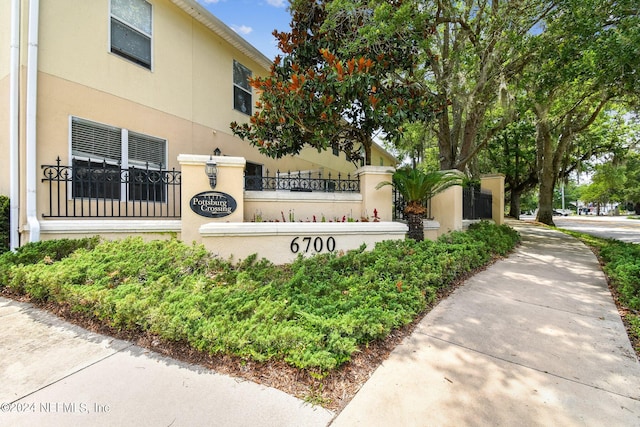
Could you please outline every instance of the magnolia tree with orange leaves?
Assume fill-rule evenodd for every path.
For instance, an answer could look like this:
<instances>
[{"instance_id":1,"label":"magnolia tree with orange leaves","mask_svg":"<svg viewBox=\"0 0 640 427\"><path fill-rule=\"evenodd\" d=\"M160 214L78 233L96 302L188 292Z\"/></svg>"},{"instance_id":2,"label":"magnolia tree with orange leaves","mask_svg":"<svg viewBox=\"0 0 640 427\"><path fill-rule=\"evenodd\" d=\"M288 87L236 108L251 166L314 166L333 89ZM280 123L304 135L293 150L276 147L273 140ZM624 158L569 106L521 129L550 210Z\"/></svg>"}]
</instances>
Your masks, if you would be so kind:
<instances>
[{"instance_id":1,"label":"magnolia tree with orange leaves","mask_svg":"<svg viewBox=\"0 0 640 427\"><path fill-rule=\"evenodd\" d=\"M374 137L380 132L388 141L396 139L403 133L403 124L413 121L425 121L432 117L439 108L434 97L423 84L422 71L425 67L421 46L433 33L433 27L426 23L421 28L393 25L394 32L371 33L373 19L378 19L380 11L396 16L402 12L402 1L350 1L352 8L344 10L337 0L292 0L290 7L292 17L291 32L274 32L283 55L276 57L269 76L253 78L250 85L261 95L249 123L241 124L231 123L233 133L258 147L262 153L276 158L300 152L303 147L310 146L320 151L335 148L345 153L348 159L355 162L364 158L366 164L371 165L371 149ZM422 62L421 67L417 66L419 56Z\"/></svg>"}]
</instances>

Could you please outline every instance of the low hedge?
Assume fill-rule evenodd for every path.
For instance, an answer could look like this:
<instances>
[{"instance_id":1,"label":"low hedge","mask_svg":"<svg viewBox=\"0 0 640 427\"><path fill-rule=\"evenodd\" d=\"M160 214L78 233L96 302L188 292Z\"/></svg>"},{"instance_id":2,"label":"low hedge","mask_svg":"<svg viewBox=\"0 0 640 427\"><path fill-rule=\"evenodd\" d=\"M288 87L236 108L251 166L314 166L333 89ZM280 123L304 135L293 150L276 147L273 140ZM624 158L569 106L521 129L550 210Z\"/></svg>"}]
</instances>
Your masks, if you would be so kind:
<instances>
[{"instance_id":1,"label":"low hedge","mask_svg":"<svg viewBox=\"0 0 640 427\"><path fill-rule=\"evenodd\" d=\"M604 270L614 283L623 303L635 310L640 310L640 245L611 240L603 243L600 247L600 256L605 263Z\"/></svg>"},{"instance_id":2,"label":"low hedge","mask_svg":"<svg viewBox=\"0 0 640 427\"><path fill-rule=\"evenodd\" d=\"M331 370L346 362L359 347L386 336L394 329L412 322L426 306L434 301L437 290L512 249L519 240L519 235L508 227L479 222L466 232L453 232L436 241L384 241L368 252L364 247L345 253L333 253L298 259L287 266L277 266L253 256L235 265L214 257L201 246L189 246L177 240L145 242L138 238L101 242L94 246L92 242L76 242L78 249L61 257L45 254L44 247L24 249L27 253L38 252L38 256L29 257L30 263L9 257L0 257L0 285L39 301L52 301L70 306L72 310L103 321L116 328L150 332L165 339L187 342L196 349L214 354L229 354L259 361L283 360L298 368Z\"/></svg>"}]
</instances>

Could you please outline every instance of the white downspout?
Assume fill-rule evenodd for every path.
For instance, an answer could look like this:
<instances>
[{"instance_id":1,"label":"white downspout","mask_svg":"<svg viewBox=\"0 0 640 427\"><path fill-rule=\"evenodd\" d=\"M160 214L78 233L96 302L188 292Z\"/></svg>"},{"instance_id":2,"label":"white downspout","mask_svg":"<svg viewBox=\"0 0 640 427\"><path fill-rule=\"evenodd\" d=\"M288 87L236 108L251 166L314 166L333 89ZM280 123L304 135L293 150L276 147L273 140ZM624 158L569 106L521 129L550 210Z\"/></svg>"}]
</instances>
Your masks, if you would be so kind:
<instances>
[{"instance_id":1,"label":"white downspout","mask_svg":"<svg viewBox=\"0 0 640 427\"><path fill-rule=\"evenodd\" d=\"M37 218L37 197L36 190L37 158L36 154L37 94L38 60L38 37L39 15L39 0L29 0L29 7L28 34L28 46L26 112L26 187L27 191L26 206L27 221L29 226L30 242L36 242L40 240L40 224Z\"/></svg>"},{"instance_id":2,"label":"white downspout","mask_svg":"<svg viewBox=\"0 0 640 427\"><path fill-rule=\"evenodd\" d=\"M10 62L11 60L10 71L9 128L10 184L10 226L9 230L10 246L10 250L15 250L19 245L19 235L18 231L20 195L19 189L20 185L19 176L19 86L20 60L20 0L12 0L11 19Z\"/></svg>"}]
</instances>

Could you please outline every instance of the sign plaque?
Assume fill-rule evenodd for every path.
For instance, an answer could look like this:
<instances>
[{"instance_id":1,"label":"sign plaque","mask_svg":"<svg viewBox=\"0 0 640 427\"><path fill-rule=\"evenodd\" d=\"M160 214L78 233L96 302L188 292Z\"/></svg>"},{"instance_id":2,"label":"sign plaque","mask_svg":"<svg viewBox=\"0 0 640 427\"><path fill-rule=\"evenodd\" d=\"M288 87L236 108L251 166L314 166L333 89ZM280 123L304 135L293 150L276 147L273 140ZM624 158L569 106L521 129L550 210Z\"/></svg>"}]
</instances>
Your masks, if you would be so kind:
<instances>
[{"instance_id":1,"label":"sign plaque","mask_svg":"<svg viewBox=\"0 0 640 427\"><path fill-rule=\"evenodd\" d=\"M192 196L190 202L190 206L193 212L201 216L211 218L219 218L227 216L233 213L237 207L237 203L231 195L225 193L214 191L205 191Z\"/></svg>"}]
</instances>

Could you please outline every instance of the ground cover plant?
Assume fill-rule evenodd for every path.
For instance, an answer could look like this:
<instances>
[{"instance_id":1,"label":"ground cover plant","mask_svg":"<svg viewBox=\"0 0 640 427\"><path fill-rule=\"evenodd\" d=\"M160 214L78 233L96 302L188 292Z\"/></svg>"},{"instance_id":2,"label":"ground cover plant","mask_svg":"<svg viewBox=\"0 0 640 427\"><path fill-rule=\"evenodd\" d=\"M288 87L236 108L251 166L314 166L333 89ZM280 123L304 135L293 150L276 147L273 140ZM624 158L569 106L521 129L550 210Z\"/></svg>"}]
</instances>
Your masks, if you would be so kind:
<instances>
[{"instance_id":1,"label":"ground cover plant","mask_svg":"<svg viewBox=\"0 0 640 427\"><path fill-rule=\"evenodd\" d=\"M612 239L605 239L574 231L562 230L564 232L578 238L590 247L598 257L607 276L611 288L633 344L636 352L640 356L640 245L620 241Z\"/></svg>"},{"instance_id":2,"label":"ground cover plant","mask_svg":"<svg viewBox=\"0 0 640 427\"><path fill-rule=\"evenodd\" d=\"M0 256L0 284L5 294L26 295L33 301L61 305L81 316L105 323L116 329L150 333L162 340L184 343L197 350L211 354L230 355L249 361L280 361L293 367L323 375L345 364L362 348L389 335L394 330L410 323L435 299L437 293L461 277L510 251L519 240L519 235L509 227L482 222L473 226L466 232L453 232L436 241L388 241L377 244L375 248L301 258L286 266L277 266L253 256L234 264L214 257L200 245L187 245L177 240L145 242L139 238L99 242L95 239L51 241L25 245L15 253L8 252Z\"/></svg>"}]
</instances>

